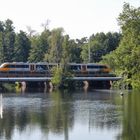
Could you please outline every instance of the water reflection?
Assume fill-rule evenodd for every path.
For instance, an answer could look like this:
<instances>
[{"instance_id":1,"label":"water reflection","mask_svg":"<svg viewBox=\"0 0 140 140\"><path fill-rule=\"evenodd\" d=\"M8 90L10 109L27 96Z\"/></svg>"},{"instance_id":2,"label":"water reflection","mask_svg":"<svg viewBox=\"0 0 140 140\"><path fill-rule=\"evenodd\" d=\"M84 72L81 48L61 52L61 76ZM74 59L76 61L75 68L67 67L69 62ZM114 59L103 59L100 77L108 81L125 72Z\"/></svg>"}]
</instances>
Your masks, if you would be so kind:
<instances>
[{"instance_id":1,"label":"water reflection","mask_svg":"<svg viewBox=\"0 0 140 140\"><path fill-rule=\"evenodd\" d=\"M3 98L1 93L0 95L0 117L2 120L3 116L3 100L2 102Z\"/></svg>"},{"instance_id":2,"label":"water reflection","mask_svg":"<svg viewBox=\"0 0 140 140\"><path fill-rule=\"evenodd\" d=\"M131 94L126 93L122 98L119 91L98 91L84 92L76 92L72 93L65 91L57 91L50 93L37 93L11 94L3 94L3 119L0 119L0 139L15 140L24 139L32 140L33 139L44 140L48 139L53 140L78 140L76 139L84 140L86 136L87 140L96 139L121 140L132 140L139 139L140 135L139 133L140 121L140 109L139 111L140 102L139 101L140 95L135 93Z\"/></svg>"},{"instance_id":3,"label":"water reflection","mask_svg":"<svg viewBox=\"0 0 140 140\"><path fill-rule=\"evenodd\" d=\"M122 127L122 132L118 137L118 139L125 140L139 140L140 138L139 127L140 129L140 93L136 92L132 92L134 93L128 94L128 96L125 96L125 102L123 114L123 119L122 123L123 129Z\"/></svg>"}]
</instances>

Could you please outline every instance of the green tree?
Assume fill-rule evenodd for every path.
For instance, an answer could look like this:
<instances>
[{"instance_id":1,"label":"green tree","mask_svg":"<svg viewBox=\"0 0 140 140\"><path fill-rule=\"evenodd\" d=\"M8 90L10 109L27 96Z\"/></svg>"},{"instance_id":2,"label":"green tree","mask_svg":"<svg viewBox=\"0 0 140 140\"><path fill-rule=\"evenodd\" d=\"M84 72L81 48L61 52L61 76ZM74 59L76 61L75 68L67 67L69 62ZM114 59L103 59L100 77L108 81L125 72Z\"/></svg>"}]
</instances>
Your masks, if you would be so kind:
<instances>
[{"instance_id":1,"label":"green tree","mask_svg":"<svg viewBox=\"0 0 140 140\"><path fill-rule=\"evenodd\" d=\"M39 53L40 49L39 36L34 36L30 39L31 41L31 48L29 53L29 57L28 58L29 62L39 62L40 61L40 57L43 57L41 56L43 55L40 56Z\"/></svg>"},{"instance_id":2,"label":"green tree","mask_svg":"<svg viewBox=\"0 0 140 140\"><path fill-rule=\"evenodd\" d=\"M102 32L100 33L98 33L94 35L94 34L89 38L87 42L83 44L81 53L81 57L84 63L85 62L98 62L102 60L102 56L103 56L109 53L117 48L119 44L121 36L121 34L115 32L115 33L108 32L107 34L106 34Z\"/></svg>"},{"instance_id":3,"label":"green tree","mask_svg":"<svg viewBox=\"0 0 140 140\"><path fill-rule=\"evenodd\" d=\"M45 30L40 34L42 35L38 35L31 37L31 46L30 55L28 59L30 62L40 62L44 61L45 54L47 53L49 46L48 40L50 35L50 31L49 30Z\"/></svg>"},{"instance_id":4,"label":"green tree","mask_svg":"<svg viewBox=\"0 0 140 140\"><path fill-rule=\"evenodd\" d=\"M112 58L114 59L114 66L116 70L117 73L123 76L124 81L126 84L127 85L132 85L133 88L138 87L140 76L140 53L139 55L140 49L140 6L139 8L135 8L131 6L127 3L125 3L123 7L123 12L120 14L118 19L120 27L121 27L122 31L122 39L119 46L113 53L109 55L104 57L104 61L106 59L107 61Z\"/></svg>"},{"instance_id":5,"label":"green tree","mask_svg":"<svg viewBox=\"0 0 140 140\"><path fill-rule=\"evenodd\" d=\"M70 58L70 62L78 63L81 62L80 54L81 52L81 45L77 42L75 40L71 39L70 41L69 39L69 46L71 51L70 54L71 55Z\"/></svg>"},{"instance_id":6,"label":"green tree","mask_svg":"<svg viewBox=\"0 0 140 140\"><path fill-rule=\"evenodd\" d=\"M29 51L31 47L31 45L30 41L25 32L21 31L20 32L20 33L16 35L15 46L14 55L15 53L14 60L15 61L27 62L28 59L27 59L29 56Z\"/></svg>"},{"instance_id":7,"label":"green tree","mask_svg":"<svg viewBox=\"0 0 140 140\"><path fill-rule=\"evenodd\" d=\"M89 43L85 43L82 47L82 50L80 56L81 54L81 59L82 59L84 63L88 63L89 61L89 48L90 50L89 46L90 48Z\"/></svg>"},{"instance_id":8,"label":"green tree","mask_svg":"<svg viewBox=\"0 0 140 140\"><path fill-rule=\"evenodd\" d=\"M49 48L45 55L45 56L44 60L50 62L56 63L60 63L61 60L62 50L63 34L64 30L61 28L56 28L58 29L53 29L51 32L51 34L49 38Z\"/></svg>"},{"instance_id":9,"label":"green tree","mask_svg":"<svg viewBox=\"0 0 140 140\"><path fill-rule=\"evenodd\" d=\"M14 53L14 48L15 38L15 34L14 30L13 23L10 19L7 19L4 24L4 34L3 49L4 57L4 61L8 61L9 62L13 61Z\"/></svg>"},{"instance_id":10,"label":"green tree","mask_svg":"<svg viewBox=\"0 0 140 140\"><path fill-rule=\"evenodd\" d=\"M67 35L63 37L62 48L61 61L60 59L61 64L64 64L65 65L70 62L71 53L71 49L69 45L69 36Z\"/></svg>"},{"instance_id":11,"label":"green tree","mask_svg":"<svg viewBox=\"0 0 140 140\"><path fill-rule=\"evenodd\" d=\"M0 21L0 63L4 62L4 52L3 48L4 36L4 27L3 22Z\"/></svg>"}]
</instances>

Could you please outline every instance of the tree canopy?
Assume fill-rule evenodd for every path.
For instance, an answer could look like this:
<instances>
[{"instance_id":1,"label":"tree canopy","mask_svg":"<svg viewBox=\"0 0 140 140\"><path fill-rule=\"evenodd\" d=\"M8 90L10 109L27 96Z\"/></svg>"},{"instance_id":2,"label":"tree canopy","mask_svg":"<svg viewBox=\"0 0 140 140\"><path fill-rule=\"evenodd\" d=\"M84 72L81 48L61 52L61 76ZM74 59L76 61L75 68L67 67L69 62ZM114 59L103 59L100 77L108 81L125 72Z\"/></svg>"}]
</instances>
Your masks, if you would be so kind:
<instances>
[{"instance_id":1,"label":"tree canopy","mask_svg":"<svg viewBox=\"0 0 140 140\"><path fill-rule=\"evenodd\" d=\"M17 61L28 62L26 61L33 62L41 62L62 63L78 63L89 62L89 46L90 48L90 62L98 62L102 60L102 56L117 48L120 41L121 35L121 34L116 32L114 33L109 32L105 34L106 33L99 33L91 35L89 38L85 37L84 37L80 39L70 39L69 35L64 34L64 29L62 28L58 28L50 30L48 28L44 28L44 30L39 34L35 34L35 30L32 30L31 27L28 27L28 33L27 33L23 31L22 30L17 33L15 31L15 27L13 26L13 22L9 19L5 20L7 21L0 21L0 63L7 62Z\"/></svg>"},{"instance_id":2,"label":"tree canopy","mask_svg":"<svg viewBox=\"0 0 140 140\"><path fill-rule=\"evenodd\" d=\"M122 38L119 47L111 53L103 57L104 62L108 62L109 65L113 67L116 72L124 78L124 82L126 86L127 86L131 85L134 89L135 88L139 87L140 81L140 6L139 8L135 8L131 6L127 3L125 3L123 7L123 11L120 14L118 18L118 21L121 28L122 36Z\"/></svg>"}]
</instances>

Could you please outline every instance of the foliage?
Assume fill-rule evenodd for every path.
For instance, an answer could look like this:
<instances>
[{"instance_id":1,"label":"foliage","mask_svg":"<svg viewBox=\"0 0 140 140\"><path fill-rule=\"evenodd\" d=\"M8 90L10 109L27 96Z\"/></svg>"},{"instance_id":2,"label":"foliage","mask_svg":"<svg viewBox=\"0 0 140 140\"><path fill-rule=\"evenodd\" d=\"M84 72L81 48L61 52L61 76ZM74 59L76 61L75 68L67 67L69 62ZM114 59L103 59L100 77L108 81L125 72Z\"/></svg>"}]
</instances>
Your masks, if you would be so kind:
<instances>
[{"instance_id":1,"label":"foliage","mask_svg":"<svg viewBox=\"0 0 140 140\"><path fill-rule=\"evenodd\" d=\"M68 80L73 77L72 73L68 69L67 65L63 65L55 67L52 69L53 77L51 81L56 88L61 88L61 87L65 88L68 87L66 88L71 87L73 86L73 84L71 80Z\"/></svg>"},{"instance_id":2,"label":"foliage","mask_svg":"<svg viewBox=\"0 0 140 140\"><path fill-rule=\"evenodd\" d=\"M61 85L62 81L62 76L63 72L61 67L54 67L52 70L53 76L52 80L51 80L53 84L55 87L59 87Z\"/></svg>"},{"instance_id":3,"label":"foliage","mask_svg":"<svg viewBox=\"0 0 140 140\"><path fill-rule=\"evenodd\" d=\"M29 56L29 52L31 44L30 41L25 32L21 31L20 32L20 33L16 35L15 43L14 52L14 59L13 57L14 61L28 62L27 61Z\"/></svg>"},{"instance_id":4,"label":"foliage","mask_svg":"<svg viewBox=\"0 0 140 140\"><path fill-rule=\"evenodd\" d=\"M10 20L8 19L4 22L0 22L0 54L1 52L0 58L1 62L10 61L10 63L13 59L14 50L15 34L13 24L14 23Z\"/></svg>"},{"instance_id":5,"label":"foliage","mask_svg":"<svg viewBox=\"0 0 140 140\"><path fill-rule=\"evenodd\" d=\"M130 6L129 4L125 3L123 8L123 12L120 14L118 19L120 27L121 27L122 31L122 38L119 46L116 50L104 57L103 56L104 62L107 62L114 68L116 73L122 76L126 85L132 85L133 88L135 88L139 86L140 72L140 8L135 8Z\"/></svg>"},{"instance_id":6,"label":"foliage","mask_svg":"<svg viewBox=\"0 0 140 140\"><path fill-rule=\"evenodd\" d=\"M63 38L62 33L63 35L63 29L61 28L57 28L59 29L53 29L49 38L49 46L48 51L45 55L45 59L44 60L49 62L56 63L60 63L61 54L62 44Z\"/></svg>"},{"instance_id":7,"label":"foliage","mask_svg":"<svg viewBox=\"0 0 140 140\"><path fill-rule=\"evenodd\" d=\"M88 40L88 42L87 42L82 46L81 57L83 60L83 62L87 62L86 63L90 61L91 62L98 62L102 60L102 56L103 56L109 53L117 48L121 38L121 35L120 34L115 32L115 33L108 32L107 34L102 33L98 33L94 35L94 33Z\"/></svg>"},{"instance_id":8,"label":"foliage","mask_svg":"<svg viewBox=\"0 0 140 140\"><path fill-rule=\"evenodd\" d=\"M68 35L64 35L64 29L62 28L58 28L50 30L47 28L43 29L45 30L40 34L32 34L30 29L28 36L26 32L20 31L19 33L15 33L14 27L13 26L13 22L8 19L4 22L0 21L0 62L11 61L9 62L16 61L20 61L27 62L25 61L34 62L41 62L45 61L53 63L60 63L64 64L69 63L74 63L88 62L89 60L88 50L90 45L91 52L90 57L91 55L91 62L98 62L101 60L101 56L115 49L118 45L120 38L120 34L118 33L106 33L108 34L100 33L95 34L97 35L92 35L89 40L87 37L82 37L84 38L73 40L75 39L70 39Z\"/></svg>"},{"instance_id":9,"label":"foliage","mask_svg":"<svg viewBox=\"0 0 140 140\"><path fill-rule=\"evenodd\" d=\"M50 31L48 30L46 30L42 32L41 35L37 35L32 37L30 37L31 43L31 47L28 59L30 62L40 62L44 60L44 57L46 53L46 51L48 51L49 46L48 39L50 35Z\"/></svg>"}]
</instances>

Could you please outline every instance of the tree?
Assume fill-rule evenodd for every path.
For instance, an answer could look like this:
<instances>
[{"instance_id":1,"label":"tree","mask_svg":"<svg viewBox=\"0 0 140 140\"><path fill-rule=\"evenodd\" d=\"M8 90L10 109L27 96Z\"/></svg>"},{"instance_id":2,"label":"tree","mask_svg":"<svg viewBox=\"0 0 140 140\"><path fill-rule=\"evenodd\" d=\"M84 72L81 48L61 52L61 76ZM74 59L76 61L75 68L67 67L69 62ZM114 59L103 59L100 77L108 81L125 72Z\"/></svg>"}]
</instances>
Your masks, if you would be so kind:
<instances>
[{"instance_id":1,"label":"tree","mask_svg":"<svg viewBox=\"0 0 140 140\"><path fill-rule=\"evenodd\" d=\"M38 35L31 37L31 45L30 54L28 60L31 62L43 62L44 60L45 55L48 50L49 46L48 40L50 35L50 31L49 30L45 30L40 34L42 35Z\"/></svg>"},{"instance_id":2,"label":"tree","mask_svg":"<svg viewBox=\"0 0 140 140\"><path fill-rule=\"evenodd\" d=\"M62 49L63 35L62 37L64 30L63 32L63 28L56 28L58 29L53 29L51 32L51 34L49 38L49 47L47 52L46 52L44 60L49 62L56 63L60 63L62 53Z\"/></svg>"},{"instance_id":3,"label":"tree","mask_svg":"<svg viewBox=\"0 0 140 140\"><path fill-rule=\"evenodd\" d=\"M4 51L3 47L4 37L4 24L3 26L4 23L0 21L0 63L4 62Z\"/></svg>"},{"instance_id":4,"label":"tree","mask_svg":"<svg viewBox=\"0 0 140 140\"><path fill-rule=\"evenodd\" d=\"M7 19L4 24L4 34L3 38L4 36L3 41L3 49L4 57L4 61L8 61L9 62L13 61L14 51L15 36L14 27L13 26L13 22L9 19Z\"/></svg>"},{"instance_id":5,"label":"tree","mask_svg":"<svg viewBox=\"0 0 140 140\"><path fill-rule=\"evenodd\" d=\"M105 57L105 59L109 59L113 57L115 61L114 62L114 66L116 70L116 72L122 76L123 76L124 81L126 84L127 85L132 85L133 88L138 87L139 83L140 75L140 37L140 6L139 8L135 8L131 6L127 3L125 3L123 7L123 12L120 14L118 19L120 27L121 27L122 31L122 39L118 48L111 54Z\"/></svg>"},{"instance_id":6,"label":"tree","mask_svg":"<svg viewBox=\"0 0 140 140\"><path fill-rule=\"evenodd\" d=\"M90 48L89 43L85 43L82 47L82 50L80 55L84 63L88 63L89 61L89 48L90 50L89 46Z\"/></svg>"},{"instance_id":7,"label":"tree","mask_svg":"<svg viewBox=\"0 0 140 140\"><path fill-rule=\"evenodd\" d=\"M69 49L71 49L69 45L69 36L67 35L63 37L62 47L62 51L61 60L60 59L61 64L67 65L70 61L71 54L71 50Z\"/></svg>"},{"instance_id":8,"label":"tree","mask_svg":"<svg viewBox=\"0 0 140 140\"><path fill-rule=\"evenodd\" d=\"M83 60L83 62L89 62L89 58L90 60L90 62L98 62L102 60L102 56L103 56L109 53L117 48L119 44L121 36L121 34L115 32L115 33L108 32L107 34L100 32L102 33L98 33L94 35L94 33L90 38L89 36L88 42L84 43L82 47L81 56L81 57Z\"/></svg>"},{"instance_id":9,"label":"tree","mask_svg":"<svg viewBox=\"0 0 140 140\"><path fill-rule=\"evenodd\" d=\"M20 33L16 35L15 45L14 56L14 61L27 62L29 55L29 51L31 47L31 45L30 41L25 32L21 31L20 32Z\"/></svg>"},{"instance_id":10,"label":"tree","mask_svg":"<svg viewBox=\"0 0 140 140\"><path fill-rule=\"evenodd\" d=\"M81 51L81 47L83 46L74 40L72 39L70 40L69 41L69 46L71 51L70 52L70 56L71 54L70 58L70 62L75 63L80 63L81 61L80 55Z\"/></svg>"}]
</instances>

